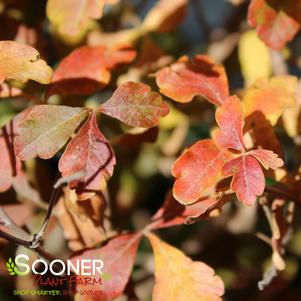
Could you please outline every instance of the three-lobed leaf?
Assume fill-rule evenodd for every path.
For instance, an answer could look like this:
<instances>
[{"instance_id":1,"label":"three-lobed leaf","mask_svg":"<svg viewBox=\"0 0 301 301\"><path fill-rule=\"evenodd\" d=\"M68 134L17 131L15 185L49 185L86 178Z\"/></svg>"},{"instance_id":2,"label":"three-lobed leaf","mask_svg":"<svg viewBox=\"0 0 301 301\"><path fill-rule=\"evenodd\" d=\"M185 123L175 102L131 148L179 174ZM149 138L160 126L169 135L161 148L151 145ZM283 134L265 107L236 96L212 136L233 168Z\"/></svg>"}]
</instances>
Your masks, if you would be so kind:
<instances>
[{"instance_id":1,"label":"three-lobed leaf","mask_svg":"<svg viewBox=\"0 0 301 301\"><path fill-rule=\"evenodd\" d=\"M118 119L123 122L131 126L149 128L157 125L160 117L163 117L167 115L169 111L168 106L162 99L161 95L159 93L151 91L150 87L143 83L127 82L116 89L112 97L99 107L99 111L105 114Z\"/></svg>"}]
</instances>

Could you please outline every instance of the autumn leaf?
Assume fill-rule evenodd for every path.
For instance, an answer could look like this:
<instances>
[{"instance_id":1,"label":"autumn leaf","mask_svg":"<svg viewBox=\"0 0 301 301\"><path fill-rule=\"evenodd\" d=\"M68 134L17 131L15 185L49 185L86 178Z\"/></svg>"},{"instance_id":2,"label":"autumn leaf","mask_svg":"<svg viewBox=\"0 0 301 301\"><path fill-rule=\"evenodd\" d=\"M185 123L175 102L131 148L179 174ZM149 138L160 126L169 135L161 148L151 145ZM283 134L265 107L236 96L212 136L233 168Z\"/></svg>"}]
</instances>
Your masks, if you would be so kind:
<instances>
[{"instance_id":1,"label":"autumn leaf","mask_svg":"<svg viewBox=\"0 0 301 301\"><path fill-rule=\"evenodd\" d=\"M239 54L239 59L243 76L245 80L245 85L248 86L252 83L259 78L265 78L270 76L272 72L272 65L270 53L268 48L261 39L260 40L257 34L254 30L245 32L241 35L239 42L239 46L238 50Z\"/></svg>"},{"instance_id":2,"label":"autumn leaf","mask_svg":"<svg viewBox=\"0 0 301 301\"><path fill-rule=\"evenodd\" d=\"M188 219L198 217L204 214L215 206L220 201L216 198L209 198L196 203L196 204L185 206L176 201L176 200L173 196L171 190L167 195L162 206L156 213L152 218L151 223L149 226L151 230L164 228L179 225L183 225Z\"/></svg>"},{"instance_id":3,"label":"autumn leaf","mask_svg":"<svg viewBox=\"0 0 301 301\"><path fill-rule=\"evenodd\" d=\"M151 91L150 87L142 83L126 82L116 89L114 93L110 99L100 106L99 111L105 114L118 119L123 122L131 126L149 128L157 125L160 117L166 116L169 112L168 105L162 101L162 97L159 93Z\"/></svg>"},{"instance_id":4,"label":"autumn leaf","mask_svg":"<svg viewBox=\"0 0 301 301\"><path fill-rule=\"evenodd\" d=\"M58 31L61 35L70 37L79 36L88 29L92 20L96 20L102 17L104 4L109 1L103 0L66 0L62 1L58 0L48 0L46 9L47 15L49 20L52 24Z\"/></svg>"},{"instance_id":5,"label":"autumn leaf","mask_svg":"<svg viewBox=\"0 0 301 301\"><path fill-rule=\"evenodd\" d=\"M261 149L258 149L248 152L249 155L251 155L257 159L265 169L269 169L270 168L274 170L283 166L284 164L283 160L282 159L278 157L278 155L273 152L273 151Z\"/></svg>"},{"instance_id":6,"label":"autumn leaf","mask_svg":"<svg viewBox=\"0 0 301 301\"><path fill-rule=\"evenodd\" d=\"M97 122L96 115L92 114L91 116L81 128L75 137L71 140L59 162L59 169L64 177L67 177L78 172L83 172L84 176L80 179L70 183L70 187L75 188L78 193L81 193L85 190L103 190L106 185L106 179L112 176L114 166L116 162L114 154L108 142L99 130Z\"/></svg>"},{"instance_id":7,"label":"autumn leaf","mask_svg":"<svg viewBox=\"0 0 301 301\"><path fill-rule=\"evenodd\" d=\"M84 46L79 48L78 48L73 51L61 61L53 75L51 87L48 92L48 96L57 93L64 95L71 94L90 94L102 88L110 82L111 76L110 70L111 70L123 63L129 63L134 59L136 54L135 49L118 47L108 49L104 46L90 47Z\"/></svg>"},{"instance_id":8,"label":"autumn leaf","mask_svg":"<svg viewBox=\"0 0 301 301\"><path fill-rule=\"evenodd\" d=\"M214 63L208 56L202 55L196 55L191 61L186 57L182 57L175 63L168 67L165 67L156 73L156 81L161 93L178 102L185 103L189 102L196 96L201 96L206 98L207 100L216 105L221 105L228 96L229 93L227 76L223 67Z\"/></svg>"},{"instance_id":9,"label":"autumn leaf","mask_svg":"<svg viewBox=\"0 0 301 301\"><path fill-rule=\"evenodd\" d=\"M298 0L252 0L252 1L249 7L248 16L248 21L251 26L256 28L258 34L263 41L270 47L276 50L282 49L286 43L292 40L300 28L301 12L301 2Z\"/></svg>"},{"instance_id":10,"label":"autumn leaf","mask_svg":"<svg viewBox=\"0 0 301 301\"><path fill-rule=\"evenodd\" d=\"M224 293L224 286L220 277L214 274L214 270L203 262L197 261L193 261L179 250L162 241L156 236L148 232L147 236L151 243L154 252L155 264L155 285L153 291L153 301L166 301L164 300L181 301L187 300L192 301L222 301L221 297Z\"/></svg>"},{"instance_id":11,"label":"autumn leaf","mask_svg":"<svg viewBox=\"0 0 301 301\"><path fill-rule=\"evenodd\" d=\"M260 79L248 88L243 98L243 104L245 115L247 116L257 111L261 111L265 116L271 123L272 125L276 124L279 118L286 109L294 106L296 102L297 82L297 78L293 76L284 75L286 76L277 76L270 79Z\"/></svg>"},{"instance_id":12,"label":"autumn leaf","mask_svg":"<svg viewBox=\"0 0 301 301\"><path fill-rule=\"evenodd\" d=\"M56 206L56 217L62 228L63 234L67 241L70 250L77 251L87 248L91 248L105 240L106 236L103 229L103 220L105 201L102 195L96 194L87 200L79 200L74 190L70 190L68 187L63 188L63 193Z\"/></svg>"},{"instance_id":13,"label":"autumn leaf","mask_svg":"<svg viewBox=\"0 0 301 301\"><path fill-rule=\"evenodd\" d=\"M75 264L77 259L101 259L104 264L103 273L108 274L111 276L109 280L102 281L101 289L101 293L96 295L94 299L87 295L83 296L81 300L105 301L112 300L121 295L124 290L130 276L134 263L138 246L140 241L141 235L139 234L124 234L111 239L105 247L90 250L82 252L79 256L72 257L71 259ZM94 290L99 292L99 285L93 285L91 284L86 286L82 286L83 289ZM79 283L76 289L80 290L81 287ZM90 277L98 279L98 275Z\"/></svg>"},{"instance_id":14,"label":"autumn leaf","mask_svg":"<svg viewBox=\"0 0 301 301\"><path fill-rule=\"evenodd\" d=\"M231 183L231 189L236 192L237 198L242 202L247 205L252 205L256 201L256 197L262 195L265 187L265 182L264 175L260 166L260 165L255 158L249 155L243 155L231 160L224 165L222 171L223 176L233 176Z\"/></svg>"},{"instance_id":15,"label":"autumn leaf","mask_svg":"<svg viewBox=\"0 0 301 301\"><path fill-rule=\"evenodd\" d=\"M197 142L188 149L184 151L182 155L176 160L172 167L171 171L176 180L173 187L173 193L175 198L181 203L185 205L188 205L197 201L202 196L207 189L212 188L221 177L221 171L225 161L231 156L228 152L217 147L212 140L206 139Z\"/></svg>"},{"instance_id":16,"label":"autumn leaf","mask_svg":"<svg viewBox=\"0 0 301 301\"><path fill-rule=\"evenodd\" d=\"M243 135L244 117L241 103L237 96L230 96L216 111L215 118L220 128L213 132L213 138L215 142L219 147L226 148L235 149L243 152L245 147L243 140Z\"/></svg>"},{"instance_id":17,"label":"autumn leaf","mask_svg":"<svg viewBox=\"0 0 301 301\"><path fill-rule=\"evenodd\" d=\"M22 122L20 122L18 129L19 134L15 142L15 148L17 156L22 160L24 160L38 156L43 159L48 159L54 156L57 151L62 148L68 139L84 120L91 110L83 108L74 108L65 106L45 105L40 105L32 108Z\"/></svg>"},{"instance_id":18,"label":"autumn leaf","mask_svg":"<svg viewBox=\"0 0 301 301\"><path fill-rule=\"evenodd\" d=\"M147 14L143 21L142 26L143 30L148 32L153 31L167 32L173 29L181 23L184 18L188 1L189 0L174 0L171 6L170 4L170 0L159 0L151 10Z\"/></svg>"},{"instance_id":19,"label":"autumn leaf","mask_svg":"<svg viewBox=\"0 0 301 301\"><path fill-rule=\"evenodd\" d=\"M0 41L0 84L7 79L14 79L18 81L25 82L29 80L33 80L43 84L46 84L50 82L52 74L52 70L47 64L44 60L40 59L39 52L35 48L25 45L20 44L13 41Z\"/></svg>"}]
</instances>

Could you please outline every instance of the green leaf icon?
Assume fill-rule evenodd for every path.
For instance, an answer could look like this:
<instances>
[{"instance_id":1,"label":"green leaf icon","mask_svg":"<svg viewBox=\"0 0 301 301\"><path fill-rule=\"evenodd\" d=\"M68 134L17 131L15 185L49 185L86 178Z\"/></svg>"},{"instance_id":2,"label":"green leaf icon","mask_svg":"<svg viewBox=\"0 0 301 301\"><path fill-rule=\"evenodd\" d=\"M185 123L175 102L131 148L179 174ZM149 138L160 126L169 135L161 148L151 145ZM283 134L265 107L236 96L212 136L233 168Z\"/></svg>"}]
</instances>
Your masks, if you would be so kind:
<instances>
[{"instance_id":1,"label":"green leaf icon","mask_svg":"<svg viewBox=\"0 0 301 301\"><path fill-rule=\"evenodd\" d=\"M6 263L6 266L8 271L10 275L16 275L16 272L14 271L15 265L12 259L10 257Z\"/></svg>"},{"instance_id":2,"label":"green leaf icon","mask_svg":"<svg viewBox=\"0 0 301 301\"><path fill-rule=\"evenodd\" d=\"M17 276L25 275L25 274L19 271L14 262L10 257L6 263L6 266L8 271L10 275L19 275Z\"/></svg>"}]
</instances>

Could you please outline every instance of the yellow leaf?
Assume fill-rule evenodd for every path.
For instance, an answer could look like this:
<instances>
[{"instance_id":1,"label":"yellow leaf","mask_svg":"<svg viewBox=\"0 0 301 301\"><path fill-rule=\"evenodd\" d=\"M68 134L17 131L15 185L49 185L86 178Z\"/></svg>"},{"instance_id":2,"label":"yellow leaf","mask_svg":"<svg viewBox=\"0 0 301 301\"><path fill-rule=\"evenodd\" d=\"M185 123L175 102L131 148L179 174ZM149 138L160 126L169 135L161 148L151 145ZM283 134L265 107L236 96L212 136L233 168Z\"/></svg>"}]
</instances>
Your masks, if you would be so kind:
<instances>
[{"instance_id":1,"label":"yellow leaf","mask_svg":"<svg viewBox=\"0 0 301 301\"><path fill-rule=\"evenodd\" d=\"M0 41L0 84L7 79L14 79L18 81L25 82L31 79L38 82L43 84L47 84L50 82L52 74L52 70L45 61L39 58L39 52L34 48L27 45L20 44L13 41Z\"/></svg>"},{"instance_id":2,"label":"yellow leaf","mask_svg":"<svg viewBox=\"0 0 301 301\"><path fill-rule=\"evenodd\" d=\"M243 103L245 115L247 116L256 111L261 111L270 122L273 125L275 125L280 117L286 109L294 107L296 104L297 78L293 76L279 76L269 79L262 79L258 80L251 86L247 90L243 98Z\"/></svg>"},{"instance_id":3,"label":"yellow leaf","mask_svg":"<svg viewBox=\"0 0 301 301\"><path fill-rule=\"evenodd\" d=\"M203 262L193 261L179 250L162 241L156 236L154 234L148 233L147 235L154 251L155 263L155 285L153 291L153 301L165 301L169 300L176 301L221 301L221 297L224 293L224 285L220 277L214 275L214 270Z\"/></svg>"},{"instance_id":4,"label":"yellow leaf","mask_svg":"<svg viewBox=\"0 0 301 301\"><path fill-rule=\"evenodd\" d=\"M245 80L246 86L248 86L258 79L264 77L270 77L272 70L272 66L268 48L258 37L256 31L247 31L240 37L238 52L239 50L239 59L241 67L242 72Z\"/></svg>"},{"instance_id":5,"label":"yellow leaf","mask_svg":"<svg viewBox=\"0 0 301 301\"><path fill-rule=\"evenodd\" d=\"M46 10L49 20L60 35L70 38L71 37L76 40L76 37L79 37L83 35L91 25L92 20L96 20L102 17L104 4L108 1L104 0L48 0Z\"/></svg>"}]
</instances>

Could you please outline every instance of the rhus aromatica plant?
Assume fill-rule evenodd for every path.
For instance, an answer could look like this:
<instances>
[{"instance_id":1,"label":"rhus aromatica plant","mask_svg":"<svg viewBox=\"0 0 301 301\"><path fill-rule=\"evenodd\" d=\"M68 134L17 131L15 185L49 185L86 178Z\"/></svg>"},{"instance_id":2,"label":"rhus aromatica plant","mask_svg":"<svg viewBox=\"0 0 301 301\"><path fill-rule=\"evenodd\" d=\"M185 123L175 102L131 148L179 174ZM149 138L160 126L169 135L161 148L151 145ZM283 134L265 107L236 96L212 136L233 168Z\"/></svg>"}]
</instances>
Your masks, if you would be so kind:
<instances>
[{"instance_id":1,"label":"rhus aromatica plant","mask_svg":"<svg viewBox=\"0 0 301 301\"><path fill-rule=\"evenodd\" d=\"M301 233L300 220L300 164L301 50L300 30L301 22L301 1L263 0L219 0L215 2L178 0L138 1L106 0L63 0L32 1L11 0L0 2L0 119L0 227L2 268L0 297L11 300L18 300L33 295L39 300L47 299L84 301L137 300L169 301L268 300L297 300L301 299L300 280Z\"/></svg>"}]
</instances>

